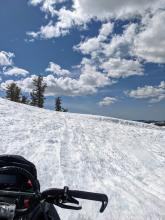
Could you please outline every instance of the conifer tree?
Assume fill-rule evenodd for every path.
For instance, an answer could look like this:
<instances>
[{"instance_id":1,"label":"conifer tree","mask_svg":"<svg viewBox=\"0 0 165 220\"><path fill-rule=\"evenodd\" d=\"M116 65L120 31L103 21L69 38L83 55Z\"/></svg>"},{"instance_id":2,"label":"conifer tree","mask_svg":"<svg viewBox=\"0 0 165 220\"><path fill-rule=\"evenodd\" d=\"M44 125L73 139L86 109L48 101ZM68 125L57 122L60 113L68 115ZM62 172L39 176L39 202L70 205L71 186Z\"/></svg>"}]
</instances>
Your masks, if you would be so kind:
<instances>
[{"instance_id":1,"label":"conifer tree","mask_svg":"<svg viewBox=\"0 0 165 220\"><path fill-rule=\"evenodd\" d=\"M57 97L55 101L55 111L62 111L61 102L61 97Z\"/></svg>"},{"instance_id":2,"label":"conifer tree","mask_svg":"<svg viewBox=\"0 0 165 220\"><path fill-rule=\"evenodd\" d=\"M62 107L62 101L61 97L57 97L55 101L55 111L67 112L68 110Z\"/></svg>"},{"instance_id":3,"label":"conifer tree","mask_svg":"<svg viewBox=\"0 0 165 220\"><path fill-rule=\"evenodd\" d=\"M14 83L9 84L6 89L6 98L12 101L19 102L20 102L21 98L21 88L20 88L15 84L17 83L12 82Z\"/></svg>"},{"instance_id":4,"label":"conifer tree","mask_svg":"<svg viewBox=\"0 0 165 220\"><path fill-rule=\"evenodd\" d=\"M33 79L33 82L34 88L30 94L31 96L31 105L40 107L41 108L43 107L44 103L44 93L47 86L45 82L44 84L43 77L41 76L36 77L38 78Z\"/></svg>"},{"instance_id":5,"label":"conifer tree","mask_svg":"<svg viewBox=\"0 0 165 220\"><path fill-rule=\"evenodd\" d=\"M24 104L29 104L29 100L28 99L26 96L22 95L21 100L20 102Z\"/></svg>"}]
</instances>

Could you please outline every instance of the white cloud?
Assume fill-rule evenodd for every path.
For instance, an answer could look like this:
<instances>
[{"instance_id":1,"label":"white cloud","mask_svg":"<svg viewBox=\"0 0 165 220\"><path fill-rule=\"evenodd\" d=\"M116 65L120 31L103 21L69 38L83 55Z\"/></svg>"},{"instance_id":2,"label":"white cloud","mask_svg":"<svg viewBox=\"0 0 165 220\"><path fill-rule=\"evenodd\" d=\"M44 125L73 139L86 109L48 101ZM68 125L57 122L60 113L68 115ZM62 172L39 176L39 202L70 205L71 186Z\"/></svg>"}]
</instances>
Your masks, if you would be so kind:
<instances>
[{"instance_id":1,"label":"white cloud","mask_svg":"<svg viewBox=\"0 0 165 220\"><path fill-rule=\"evenodd\" d=\"M141 32L137 35L135 39L134 50L135 54L140 57L149 62L158 63L165 63L165 15L165 11L164 10L160 11L159 11L151 17L144 17L143 24L144 22Z\"/></svg>"},{"instance_id":2,"label":"white cloud","mask_svg":"<svg viewBox=\"0 0 165 220\"><path fill-rule=\"evenodd\" d=\"M134 75L143 75L143 70L142 66L139 62L138 60L129 60L117 58L110 58L108 61L104 62L101 66L105 72L107 72L109 77L115 78L119 78L121 77L123 78L128 77Z\"/></svg>"},{"instance_id":3,"label":"white cloud","mask_svg":"<svg viewBox=\"0 0 165 220\"><path fill-rule=\"evenodd\" d=\"M56 4L61 3L66 1L68 0L29 0L29 3L34 6L40 5L41 10L45 12L46 13L50 13L53 17L56 13Z\"/></svg>"},{"instance_id":4,"label":"white cloud","mask_svg":"<svg viewBox=\"0 0 165 220\"><path fill-rule=\"evenodd\" d=\"M47 83L46 95L49 96L59 95L72 96L79 96L83 95L92 94L96 92L97 91L96 87L91 87L93 86L83 84L78 80L67 77L63 78L62 77L58 78L57 78L52 75L48 75L48 76L44 78L46 83Z\"/></svg>"},{"instance_id":5,"label":"white cloud","mask_svg":"<svg viewBox=\"0 0 165 220\"><path fill-rule=\"evenodd\" d=\"M129 91L124 92L130 97L138 99L149 99L150 104L151 103L155 103L160 101L164 99L165 99L165 81L163 81L157 86L149 86L147 85L143 87L139 87L135 90Z\"/></svg>"},{"instance_id":6,"label":"white cloud","mask_svg":"<svg viewBox=\"0 0 165 220\"><path fill-rule=\"evenodd\" d=\"M103 87L107 85L109 85L113 83L105 74L103 74L97 70L95 65L92 64L90 60L86 59L83 59L81 69L82 74L80 76L80 80L79 78L80 84L82 84L94 87Z\"/></svg>"},{"instance_id":7,"label":"white cloud","mask_svg":"<svg viewBox=\"0 0 165 220\"><path fill-rule=\"evenodd\" d=\"M84 42L80 42L77 46L74 46L74 49L80 51L84 54L92 54L90 55L94 56L94 54L97 50L101 50L103 43L103 42L107 40L109 34L111 34L113 30L114 24L110 22L109 22L102 24L101 29L100 27L99 33L97 37L89 38L89 39L87 38Z\"/></svg>"},{"instance_id":8,"label":"white cloud","mask_svg":"<svg viewBox=\"0 0 165 220\"><path fill-rule=\"evenodd\" d=\"M105 0L99 1L101 0L73 0L72 9L75 13L79 13L79 17L88 16L93 18L102 19L100 20L107 18L117 16L117 17L134 16L138 14L143 14L146 9L150 9L154 10L164 4L164 0L138 0L140 1L134 0L128 0L124 1L120 0ZM47 13L52 13L50 14L55 15L56 7L57 4L61 2L65 2L67 0L31 0L29 1L33 6L40 5L41 9Z\"/></svg>"},{"instance_id":9,"label":"white cloud","mask_svg":"<svg viewBox=\"0 0 165 220\"><path fill-rule=\"evenodd\" d=\"M110 85L113 83L108 77L96 70L96 67L92 66L92 65L89 60L85 59L84 59L81 65L80 70L81 71L80 76L78 79L74 79L70 77L63 77L57 78L52 75L45 77L45 80L48 85L47 91L47 95L56 95L77 96L92 94L97 92L98 88L102 88L106 85Z\"/></svg>"},{"instance_id":10,"label":"white cloud","mask_svg":"<svg viewBox=\"0 0 165 220\"><path fill-rule=\"evenodd\" d=\"M77 79L72 78L68 76L62 77L64 76L57 77L51 74L44 77L43 76L45 83L46 81L47 86L45 95L48 96L60 95L71 96L76 96L87 95L95 93L98 91L98 88L102 88L106 85L111 85L113 82L105 75L98 71L95 67L91 65L90 61L86 60L84 60L81 65L80 70L81 68L81 73L79 78ZM33 88L33 79L38 76L34 75L33 75L24 79L15 81L22 90L26 92L30 92ZM7 84L11 83L11 81L7 81L2 83L1 84L1 89L5 89ZM65 70L61 70L59 71L63 71Z\"/></svg>"},{"instance_id":11,"label":"white cloud","mask_svg":"<svg viewBox=\"0 0 165 220\"><path fill-rule=\"evenodd\" d=\"M125 27L123 33L118 35L114 34L111 40L108 39L108 34L110 34L113 30L113 25L115 24L108 22L110 23L104 24L103 23L102 28L101 28L97 37L90 38L85 40L86 41L81 42L76 46L74 46L74 48L84 54L89 54L94 59L96 58L101 60L102 62L102 58L105 60L109 60L109 58L126 58L129 56L133 55L133 44L137 29L137 24L133 23L126 26ZM103 25L109 25L109 28L111 25L111 27L107 33L105 35L105 26ZM103 29L104 31L104 37L103 34Z\"/></svg>"},{"instance_id":12,"label":"white cloud","mask_svg":"<svg viewBox=\"0 0 165 220\"><path fill-rule=\"evenodd\" d=\"M74 9L79 12L79 13L82 17L84 13L93 17L96 17L101 20L106 18L113 17L126 17L131 16L140 15L144 13L146 9L151 9L153 10L157 8L157 7L161 7L163 3L163 0L138 0L140 1L134 0L125 0L127 1L119 0L101 0L103 1L97 0L73 0L74 4Z\"/></svg>"},{"instance_id":13,"label":"white cloud","mask_svg":"<svg viewBox=\"0 0 165 220\"><path fill-rule=\"evenodd\" d=\"M33 32L27 32L27 35L31 37L36 38L48 39L64 36L69 33L69 31L72 27L77 26L85 26L86 22L89 20L88 17L84 16L85 17L80 17L78 13L67 9L63 7L57 11L55 9L54 13L55 13L57 17L57 21L58 22L54 23L51 21L46 25L45 26L41 26L40 30L37 32L31 31Z\"/></svg>"},{"instance_id":14,"label":"white cloud","mask_svg":"<svg viewBox=\"0 0 165 220\"><path fill-rule=\"evenodd\" d=\"M31 0L28 2L34 6L38 5L39 4L43 3L44 0Z\"/></svg>"},{"instance_id":15,"label":"white cloud","mask_svg":"<svg viewBox=\"0 0 165 220\"><path fill-rule=\"evenodd\" d=\"M93 38L86 39L84 42L80 42L80 44L74 47L74 49L79 50L84 54L90 54L95 51L99 49L100 49L101 45L101 43L98 39L97 37L93 37Z\"/></svg>"},{"instance_id":16,"label":"white cloud","mask_svg":"<svg viewBox=\"0 0 165 220\"><path fill-rule=\"evenodd\" d=\"M31 76L21 80L16 80L18 81L14 80L6 80L6 81L1 83L0 86L1 90L6 90L7 86L14 82L25 92L31 92L33 88L33 79L36 78L36 75L31 75Z\"/></svg>"},{"instance_id":17,"label":"white cloud","mask_svg":"<svg viewBox=\"0 0 165 220\"><path fill-rule=\"evenodd\" d=\"M101 101L100 100L99 105L102 106L108 106L116 102L118 100L116 98L112 97L106 97Z\"/></svg>"},{"instance_id":18,"label":"white cloud","mask_svg":"<svg viewBox=\"0 0 165 220\"><path fill-rule=\"evenodd\" d=\"M9 66L13 64L12 58L14 57L14 54L10 52L0 51L0 66Z\"/></svg>"},{"instance_id":19,"label":"white cloud","mask_svg":"<svg viewBox=\"0 0 165 220\"><path fill-rule=\"evenodd\" d=\"M30 0L29 2L34 6L39 5L41 9L47 14L48 13L56 17L56 22L50 21L46 26L42 26L38 32L26 32L30 37L35 38L51 39L69 34L71 28L75 26L79 27L85 26L92 19L100 20L103 22L107 21L107 23L102 25L102 27L98 36L94 38L88 39L78 45L77 49L81 50L83 54L93 53L93 56L96 56L95 51L98 49L102 49L103 44L100 42L104 41L112 30L112 25L110 22L111 18L125 18L138 16L142 16L142 26L137 24L131 24L124 34L114 36L111 42L112 43L104 44L104 53L111 55L115 53L119 58L120 53L124 54L124 52L130 53L150 62L161 63L165 62L164 46L165 32L165 11L158 10L165 8L165 0L125 0L127 1L119 0L79 0L73 0L71 3L71 9L66 9L65 4L66 0ZM55 6L63 2L59 9ZM137 34L137 26L139 32Z\"/></svg>"},{"instance_id":20,"label":"white cloud","mask_svg":"<svg viewBox=\"0 0 165 220\"><path fill-rule=\"evenodd\" d=\"M86 40L75 47L75 49L80 50L83 54L87 54L91 55L91 59L93 62L92 64L102 68L103 71L108 74L108 77L117 78L124 77L122 78L128 77L134 75L143 75L143 67L139 60L137 59L125 59L129 56L130 57L132 53L133 41L136 32L137 26L137 24L130 24L126 26L123 32L123 34L119 35L115 35L113 36L111 41L107 43L107 38L105 37L99 37L104 35L104 36L108 36L108 34L112 32L113 28L113 24L109 23L102 25L102 27L99 32L98 36ZM105 31L105 25L109 25L110 26L109 31ZM106 40L105 42L103 41Z\"/></svg>"},{"instance_id":21,"label":"white cloud","mask_svg":"<svg viewBox=\"0 0 165 220\"><path fill-rule=\"evenodd\" d=\"M122 34L118 35L114 35L109 43L104 44L104 48L103 53L107 56L123 57L127 57L128 55L132 55L132 48L138 25L135 23L131 23L125 27L125 29Z\"/></svg>"},{"instance_id":22,"label":"white cloud","mask_svg":"<svg viewBox=\"0 0 165 220\"><path fill-rule=\"evenodd\" d=\"M165 3L164 0L138 0L140 1L134 0L126 0L128 1L119 0L113 1L115 0L73 0L71 9L68 9L63 6L59 9L56 8L57 4L67 0L31 0L28 2L34 6L39 5L42 11L48 14L48 13L57 18L57 22L53 24L52 23L45 26L42 26L38 32L28 32L27 34L35 38L37 37L46 38L50 38L62 36L68 33L70 29L74 26L81 26L85 25L92 19L100 20L102 21L113 18L123 18L134 17L138 15L144 15L147 9L149 9L154 12L156 9L165 7ZM107 27L104 28L107 29Z\"/></svg>"},{"instance_id":23,"label":"white cloud","mask_svg":"<svg viewBox=\"0 0 165 220\"><path fill-rule=\"evenodd\" d=\"M64 28L63 28L59 25L53 25L52 22L49 22L49 24L45 26L41 26L40 31L35 33L36 32L27 32L27 35L34 38L38 38L39 37L43 39L50 39L54 37L56 37L65 36L69 31L68 29Z\"/></svg>"},{"instance_id":24,"label":"white cloud","mask_svg":"<svg viewBox=\"0 0 165 220\"><path fill-rule=\"evenodd\" d=\"M113 83L108 77L96 70L96 68L92 66L90 62L86 60L80 65L82 65L80 68L81 72L80 77L76 79L69 77L63 77L57 78L52 75L48 75L48 76L44 78L48 86L47 89L47 95L57 95L74 96L78 96L92 94L97 92L98 88L102 88L106 85L110 85Z\"/></svg>"},{"instance_id":25,"label":"white cloud","mask_svg":"<svg viewBox=\"0 0 165 220\"><path fill-rule=\"evenodd\" d=\"M70 72L68 70L64 69L61 68L58 64L51 62L50 61L48 68L46 68L47 73L48 72L51 72L57 75L58 76L66 76L70 74Z\"/></svg>"},{"instance_id":26,"label":"white cloud","mask_svg":"<svg viewBox=\"0 0 165 220\"><path fill-rule=\"evenodd\" d=\"M108 35L110 35L112 32L114 27L114 23L108 22L107 23L103 23L99 31L98 39L101 41L103 41L107 39Z\"/></svg>"},{"instance_id":27,"label":"white cloud","mask_svg":"<svg viewBox=\"0 0 165 220\"><path fill-rule=\"evenodd\" d=\"M16 76L20 75L25 76L28 74L30 73L26 70L25 69L13 66L14 64L12 59L14 58L12 57L15 57L14 53L4 51L0 51L0 62L1 74L6 75L12 76Z\"/></svg>"},{"instance_id":28,"label":"white cloud","mask_svg":"<svg viewBox=\"0 0 165 220\"><path fill-rule=\"evenodd\" d=\"M2 73L5 75L14 76L19 76L20 75L25 76L30 73L26 70L21 68L16 67L12 67L10 68L4 69L6 70Z\"/></svg>"},{"instance_id":29,"label":"white cloud","mask_svg":"<svg viewBox=\"0 0 165 220\"><path fill-rule=\"evenodd\" d=\"M2 90L6 90L7 86L14 82L14 80L8 80L6 81L1 83L0 86L1 91Z\"/></svg>"},{"instance_id":30,"label":"white cloud","mask_svg":"<svg viewBox=\"0 0 165 220\"><path fill-rule=\"evenodd\" d=\"M48 13L56 17L57 22L50 21L46 26L42 26L38 32L27 32L28 35L33 38L38 38L48 39L63 36L69 33L70 29L75 26L79 27L84 26L92 19L104 21L109 21L103 25L98 36L90 39L87 39L79 44L76 48L80 50L84 54L92 53L93 56L97 56L96 51L103 48L105 54L111 56L115 54L119 57L129 53L135 56L140 57L149 62L160 63L165 63L165 54L164 50L165 42L165 10L157 10L165 8L165 0L128 0L124 1L120 0L80 0L73 0L72 2L71 9L67 9L64 5L57 9L57 4L63 2L64 4L66 0L30 0L29 2L34 6L39 5L41 9L47 14ZM137 24L131 24L123 34L114 36L110 43L101 44L112 30L112 25L110 22L111 18L116 18L114 19L123 18L134 17L138 15L142 16L142 26ZM136 31L138 26L138 32Z\"/></svg>"}]
</instances>

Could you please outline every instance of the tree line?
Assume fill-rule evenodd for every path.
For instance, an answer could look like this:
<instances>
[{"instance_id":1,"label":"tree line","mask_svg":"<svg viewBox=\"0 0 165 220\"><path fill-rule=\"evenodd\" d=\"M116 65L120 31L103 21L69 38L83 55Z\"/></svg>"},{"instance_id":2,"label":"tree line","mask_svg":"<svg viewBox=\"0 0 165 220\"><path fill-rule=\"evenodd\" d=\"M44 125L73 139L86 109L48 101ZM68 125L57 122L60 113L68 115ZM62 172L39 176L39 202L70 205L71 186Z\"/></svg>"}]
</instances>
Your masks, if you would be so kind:
<instances>
[{"instance_id":1,"label":"tree line","mask_svg":"<svg viewBox=\"0 0 165 220\"><path fill-rule=\"evenodd\" d=\"M33 79L33 89L31 93L30 94L30 100L27 96L23 95L22 94L21 88L14 82L13 82L6 87L6 97L7 99L12 101L30 105L35 106L42 108L44 107L45 96L44 95L47 84L43 81L43 77L41 76L36 77L38 78ZM62 107L62 101L61 97L57 97L56 99L55 97L55 111L58 111L67 112L68 110Z\"/></svg>"}]
</instances>

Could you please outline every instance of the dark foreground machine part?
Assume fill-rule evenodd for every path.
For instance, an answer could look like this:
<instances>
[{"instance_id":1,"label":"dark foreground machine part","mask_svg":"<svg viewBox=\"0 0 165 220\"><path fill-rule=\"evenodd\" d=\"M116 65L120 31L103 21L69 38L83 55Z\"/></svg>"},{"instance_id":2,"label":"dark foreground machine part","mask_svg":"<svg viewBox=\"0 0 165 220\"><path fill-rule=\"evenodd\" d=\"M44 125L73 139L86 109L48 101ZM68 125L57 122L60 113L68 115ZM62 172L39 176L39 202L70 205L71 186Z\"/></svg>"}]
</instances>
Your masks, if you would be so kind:
<instances>
[{"instance_id":1,"label":"dark foreground machine part","mask_svg":"<svg viewBox=\"0 0 165 220\"><path fill-rule=\"evenodd\" d=\"M69 209L78 210L82 208L79 204L79 201L76 199L83 199L96 201L101 202L100 212L104 211L108 203L108 197L104 194L87 192L83 191L71 190L66 186L62 189L53 188L40 192L40 185L37 179L37 172L35 166L31 163L22 157L16 156L5 155L0 157L0 220L60 220L60 218L54 206L54 205L58 206L62 208Z\"/></svg>"},{"instance_id":2,"label":"dark foreground machine part","mask_svg":"<svg viewBox=\"0 0 165 220\"><path fill-rule=\"evenodd\" d=\"M78 210L82 208L83 207L79 206L79 202L74 198L77 198L89 200L98 201L102 203L101 205L100 212L102 213L105 209L108 203L108 198L105 194L95 193L83 191L69 190L70 189L66 186L65 185L64 189L59 189L53 188L55 189L49 189L43 192L42 195L43 198L50 203L54 204L62 208ZM66 204L69 203L70 205Z\"/></svg>"}]
</instances>

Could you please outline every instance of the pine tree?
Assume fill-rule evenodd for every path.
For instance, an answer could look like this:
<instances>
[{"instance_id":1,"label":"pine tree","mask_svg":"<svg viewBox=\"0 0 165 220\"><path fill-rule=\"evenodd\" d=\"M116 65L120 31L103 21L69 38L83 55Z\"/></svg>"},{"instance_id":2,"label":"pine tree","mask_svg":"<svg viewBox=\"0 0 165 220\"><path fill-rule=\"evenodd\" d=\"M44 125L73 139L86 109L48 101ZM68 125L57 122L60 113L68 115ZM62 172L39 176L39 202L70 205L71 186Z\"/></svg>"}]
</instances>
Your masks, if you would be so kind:
<instances>
[{"instance_id":1,"label":"pine tree","mask_svg":"<svg viewBox=\"0 0 165 220\"><path fill-rule=\"evenodd\" d=\"M21 100L20 102L24 104L29 104L29 100L28 99L26 96L22 95Z\"/></svg>"},{"instance_id":2,"label":"pine tree","mask_svg":"<svg viewBox=\"0 0 165 220\"><path fill-rule=\"evenodd\" d=\"M57 97L55 101L55 111L67 112L68 110L62 107L62 101L61 97Z\"/></svg>"},{"instance_id":3,"label":"pine tree","mask_svg":"<svg viewBox=\"0 0 165 220\"><path fill-rule=\"evenodd\" d=\"M63 113L64 112L68 112L68 109L64 108L62 108Z\"/></svg>"},{"instance_id":4,"label":"pine tree","mask_svg":"<svg viewBox=\"0 0 165 220\"><path fill-rule=\"evenodd\" d=\"M57 97L55 101L55 111L62 111L61 102L61 98L59 97Z\"/></svg>"},{"instance_id":5,"label":"pine tree","mask_svg":"<svg viewBox=\"0 0 165 220\"><path fill-rule=\"evenodd\" d=\"M17 84L13 82L12 84L11 82L11 84L7 86L6 91L6 98L12 101L19 102L20 102L21 98L21 88L20 88L16 85Z\"/></svg>"},{"instance_id":6,"label":"pine tree","mask_svg":"<svg viewBox=\"0 0 165 220\"><path fill-rule=\"evenodd\" d=\"M30 93L31 97L31 105L40 107L41 108L43 107L44 103L44 93L47 86L46 83L43 82L43 77L41 76L39 76L35 79L33 79L33 83L34 87L33 91Z\"/></svg>"}]
</instances>

